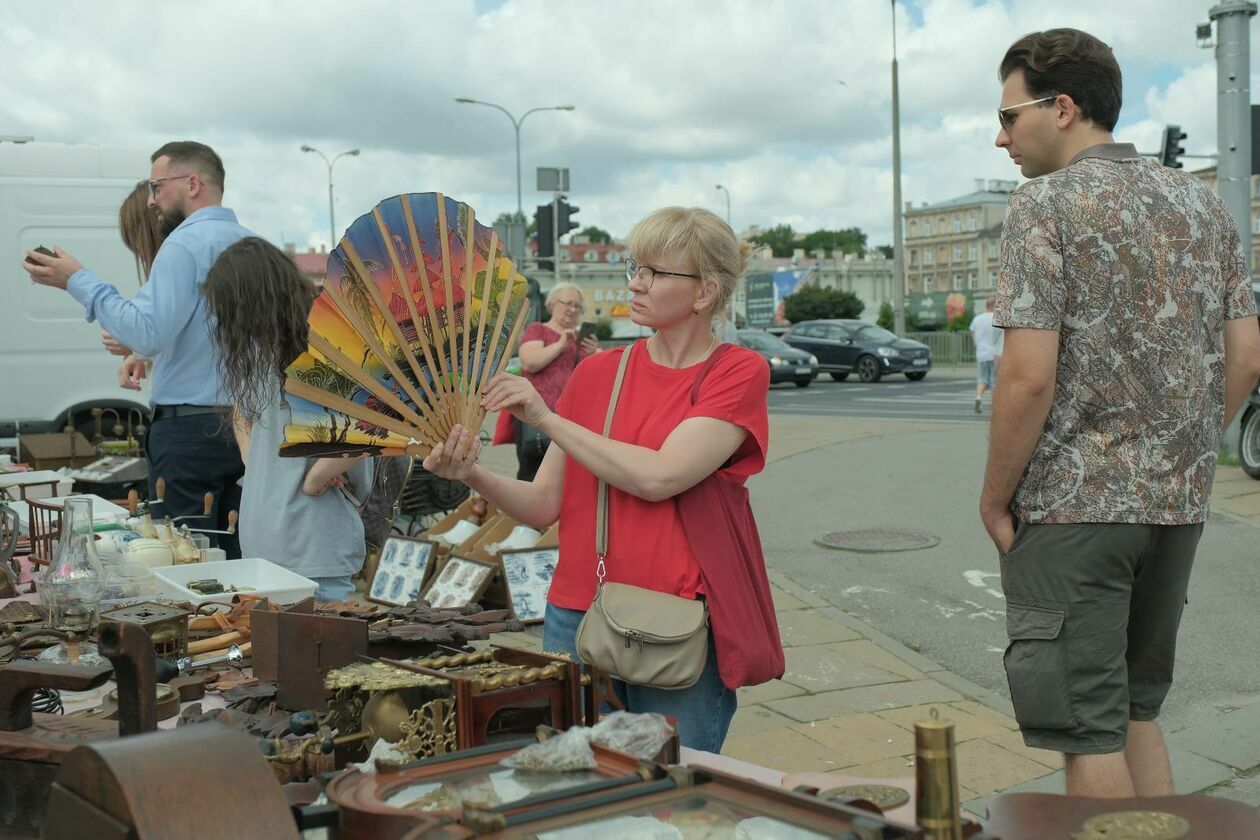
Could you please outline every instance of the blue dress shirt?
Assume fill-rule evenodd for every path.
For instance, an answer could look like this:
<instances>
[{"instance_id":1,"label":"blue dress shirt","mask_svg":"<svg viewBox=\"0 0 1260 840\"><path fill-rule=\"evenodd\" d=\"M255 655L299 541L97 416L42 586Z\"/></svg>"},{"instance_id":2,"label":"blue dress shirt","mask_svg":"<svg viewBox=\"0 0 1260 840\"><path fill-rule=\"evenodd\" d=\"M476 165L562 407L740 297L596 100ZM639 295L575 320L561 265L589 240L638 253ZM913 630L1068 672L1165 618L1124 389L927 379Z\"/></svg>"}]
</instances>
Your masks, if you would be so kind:
<instances>
[{"instance_id":1,"label":"blue dress shirt","mask_svg":"<svg viewBox=\"0 0 1260 840\"><path fill-rule=\"evenodd\" d=\"M131 300L124 299L113 285L104 282L86 268L70 277L67 290L86 309L87 321L98 321L110 334L138 354L153 359L151 403L158 404L222 405L224 398L217 367L218 359L212 340L201 287L212 265L226 248L253 233L239 224L232 210L217 206L199 209L183 221L165 240L154 260L147 282Z\"/></svg>"}]
</instances>

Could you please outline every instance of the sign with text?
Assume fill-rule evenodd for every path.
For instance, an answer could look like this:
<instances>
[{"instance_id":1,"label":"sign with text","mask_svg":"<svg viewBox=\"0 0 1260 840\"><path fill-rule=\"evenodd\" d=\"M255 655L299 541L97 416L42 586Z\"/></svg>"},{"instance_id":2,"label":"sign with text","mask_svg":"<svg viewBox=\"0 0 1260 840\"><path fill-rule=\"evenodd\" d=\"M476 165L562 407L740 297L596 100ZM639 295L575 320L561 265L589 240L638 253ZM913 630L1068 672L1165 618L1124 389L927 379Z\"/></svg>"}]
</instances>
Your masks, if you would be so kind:
<instances>
[{"instance_id":1,"label":"sign with text","mask_svg":"<svg viewBox=\"0 0 1260 840\"><path fill-rule=\"evenodd\" d=\"M751 328L765 328L773 325L776 305L775 287L772 275L768 274L748 274L745 281L746 302L745 317L747 326Z\"/></svg>"}]
</instances>

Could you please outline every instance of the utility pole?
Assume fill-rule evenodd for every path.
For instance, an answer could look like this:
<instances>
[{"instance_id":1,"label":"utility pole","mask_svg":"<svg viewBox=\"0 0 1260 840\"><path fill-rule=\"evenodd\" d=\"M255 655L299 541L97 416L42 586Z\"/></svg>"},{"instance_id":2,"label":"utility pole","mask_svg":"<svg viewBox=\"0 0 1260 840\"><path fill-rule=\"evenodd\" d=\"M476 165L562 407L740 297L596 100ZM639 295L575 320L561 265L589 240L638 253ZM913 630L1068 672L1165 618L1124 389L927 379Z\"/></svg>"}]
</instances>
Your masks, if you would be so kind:
<instances>
[{"instance_id":1,"label":"utility pole","mask_svg":"<svg viewBox=\"0 0 1260 840\"><path fill-rule=\"evenodd\" d=\"M893 166L893 259L894 333L904 335L906 327L905 304L904 245L903 241L899 96L898 66L896 44L896 0L891 0L892 22L892 144Z\"/></svg>"},{"instance_id":2,"label":"utility pole","mask_svg":"<svg viewBox=\"0 0 1260 840\"><path fill-rule=\"evenodd\" d=\"M1209 10L1209 20L1216 23L1216 43L1218 106L1218 152L1217 175L1218 191L1233 216L1249 269L1252 263L1251 178L1250 59L1250 19L1257 14L1257 4L1248 0L1225 0ZM1223 446L1228 453L1237 454L1240 418L1235 415L1224 435Z\"/></svg>"},{"instance_id":3,"label":"utility pole","mask_svg":"<svg viewBox=\"0 0 1260 840\"><path fill-rule=\"evenodd\" d=\"M1257 14L1257 4L1248 0L1225 0L1209 10L1209 18L1216 23L1216 43L1218 106L1218 154L1217 175L1218 189L1236 222L1241 242L1249 263L1251 252L1251 130L1249 76L1250 18Z\"/></svg>"}]
</instances>

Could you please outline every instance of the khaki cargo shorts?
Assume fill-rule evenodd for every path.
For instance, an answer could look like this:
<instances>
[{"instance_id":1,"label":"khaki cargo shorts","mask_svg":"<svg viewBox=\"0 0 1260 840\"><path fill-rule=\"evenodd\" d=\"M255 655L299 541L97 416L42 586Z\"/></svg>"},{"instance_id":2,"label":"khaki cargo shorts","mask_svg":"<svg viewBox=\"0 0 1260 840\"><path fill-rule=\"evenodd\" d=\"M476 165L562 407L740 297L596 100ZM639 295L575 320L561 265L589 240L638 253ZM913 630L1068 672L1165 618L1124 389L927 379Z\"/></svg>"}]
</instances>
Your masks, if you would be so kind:
<instances>
[{"instance_id":1,"label":"khaki cargo shorts","mask_svg":"<svg viewBox=\"0 0 1260 840\"><path fill-rule=\"evenodd\" d=\"M1007 603L1008 646L1003 659L1016 716L1027 746L1075 754L1113 753L1124 749L1129 721L1154 721L1171 685L1178 630L1202 523L1173 526L1133 524L1019 524L1011 550L1000 558L1002 583Z\"/></svg>"}]
</instances>

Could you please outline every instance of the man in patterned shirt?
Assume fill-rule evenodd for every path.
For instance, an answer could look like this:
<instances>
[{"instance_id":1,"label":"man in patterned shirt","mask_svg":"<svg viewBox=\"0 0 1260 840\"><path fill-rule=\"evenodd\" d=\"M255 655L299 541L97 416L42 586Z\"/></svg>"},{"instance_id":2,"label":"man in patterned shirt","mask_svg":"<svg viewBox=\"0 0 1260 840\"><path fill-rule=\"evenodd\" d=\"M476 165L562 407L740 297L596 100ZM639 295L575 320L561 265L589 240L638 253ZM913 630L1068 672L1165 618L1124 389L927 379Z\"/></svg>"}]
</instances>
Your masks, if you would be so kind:
<instances>
[{"instance_id":1,"label":"man in patterned shirt","mask_svg":"<svg viewBox=\"0 0 1260 840\"><path fill-rule=\"evenodd\" d=\"M999 66L1003 84L996 142L1031 180L1013 194L1004 225L995 324L1005 329L1002 386L995 394L989 457L980 507L981 519L999 551L1010 641L1004 661L1016 716L1028 746L1064 752L1068 793L1119 798L1173 793L1167 750L1155 719L1171 683L1176 638L1196 547L1205 521L1222 431L1260 376L1260 338L1246 262L1234 223L1221 199L1194 176L1158 165L1111 137L1121 106L1121 74L1110 47L1083 31L1059 29L1025 35L1011 46Z\"/></svg>"}]
</instances>

